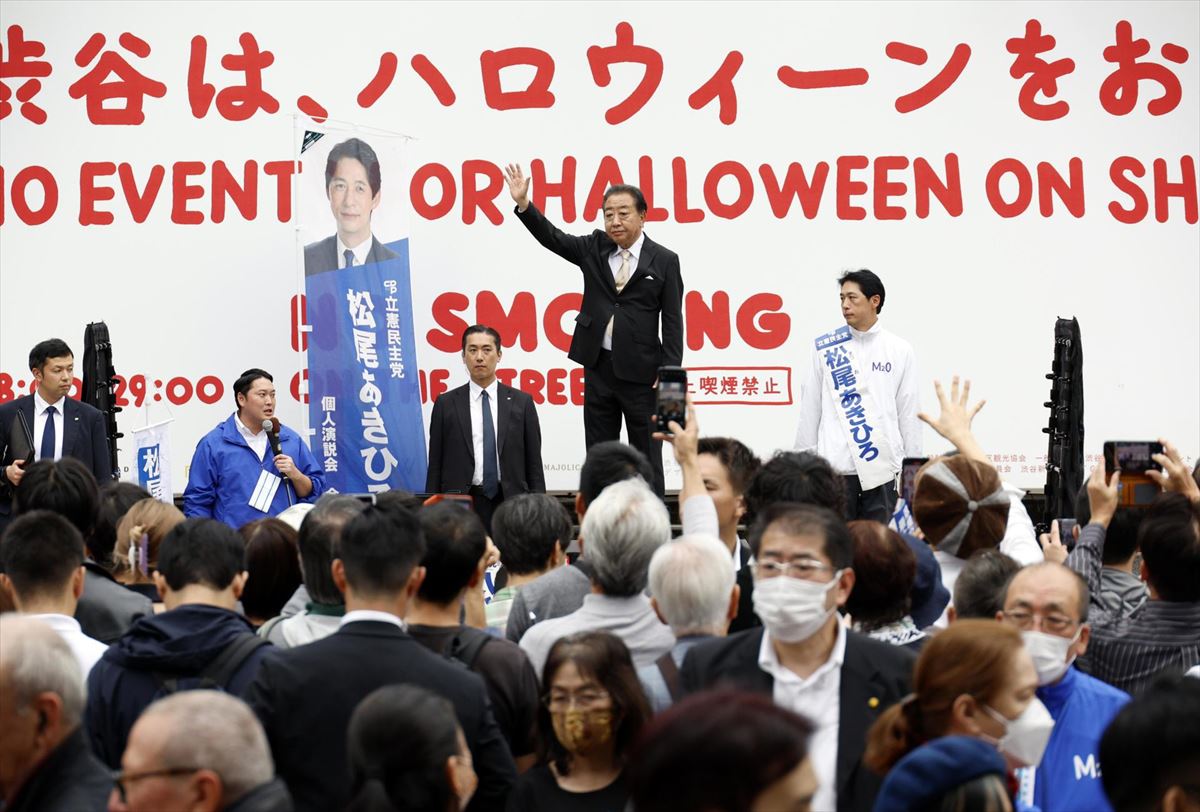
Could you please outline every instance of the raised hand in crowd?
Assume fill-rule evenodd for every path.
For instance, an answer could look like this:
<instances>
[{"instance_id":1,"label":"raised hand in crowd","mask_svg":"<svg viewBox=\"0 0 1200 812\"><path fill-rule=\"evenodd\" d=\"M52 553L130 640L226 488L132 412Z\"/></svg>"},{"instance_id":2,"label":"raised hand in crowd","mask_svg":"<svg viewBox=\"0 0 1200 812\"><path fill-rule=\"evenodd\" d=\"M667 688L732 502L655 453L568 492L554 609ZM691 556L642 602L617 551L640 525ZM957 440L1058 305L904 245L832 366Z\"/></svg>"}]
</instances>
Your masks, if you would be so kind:
<instances>
[{"instance_id":1,"label":"raised hand in crowd","mask_svg":"<svg viewBox=\"0 0 1200 812\"><path fill-rule=\"evenodd\" d=\"M960 379L956 374L952 379L949 397L947 397L940 381L935 380L934 384L939 404L939 414L936 419L924 412L918 413L918 417L955 446L959 453L968 458L992 465L975 438L971 430L972 421L985 404L985 399L971 406L969 402L971 384L969 380L964 380L960 390Z\"/></svg>"},{"instance_id":2,"label":"raised hand in crowd","mask_svg":"<svg viewBox=\"0 0 1200 812\"><path fill-rule=\"evenodd\" d=\"M1046 561L1058 563L1065 563L1069 552L1061 540L1059 523L1057 519L1051 522L1050 532L1040 534L1039 539Z\"/></svg>"},{"instance_id":3,"label":"raised hand in crowd","mask_svg":"<svg viewBox=\"0 0 1200 812\"><path fill-rule=\"evenodd\" d=\"M1145 473L1166 492L1180 492L1193 502L1200 502L1200 486L1185 465L1177 448L1164 439L1159 439L1165 453L1153 455L1152 459L1162 466L1162 471L1149 470Z\"/></svg>"},{"instance_id":4,"label":"raised hand in crowd","mask_svg":"<svg viewBox=\"0 0 1200 812\"><path fill-rule=\"evenodd\" d=\"M1099 524L1107 528L1115 513L1118 505L1120 481L1120 470L1114 471L1111 475L1106 477L1105 465L1102 459L1096 466L1088 481L1087 488L1091 517L1089 523Z\"/></svg>"},{"instance_id":5,"label":"raised hand in crowd","mask_svg":"<svg viewBox=\"0 0 1200 812\"><path fill-rule=\"evenodd\" d=\"M686 398L686 427L681 427L674 419L668 422L669 433L656 431L651 438L669 443L672 447L675 458L681 469L681 487L678 497L680 505L693 496L707 493L700 471L698 461L699 427L692 398L689 394Z\"/></svg>"}]
</instances>

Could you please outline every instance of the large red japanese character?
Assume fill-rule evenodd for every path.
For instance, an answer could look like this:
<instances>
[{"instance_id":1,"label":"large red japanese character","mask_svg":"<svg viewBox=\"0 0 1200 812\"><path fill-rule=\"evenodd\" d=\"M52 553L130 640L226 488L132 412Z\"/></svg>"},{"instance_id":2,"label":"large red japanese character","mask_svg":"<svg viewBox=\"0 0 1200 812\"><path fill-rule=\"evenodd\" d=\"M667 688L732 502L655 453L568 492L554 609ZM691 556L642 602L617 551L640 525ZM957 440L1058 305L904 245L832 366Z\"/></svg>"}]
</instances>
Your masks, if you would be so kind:
<instances>
[{"instance_id":1,"label":"large red japanese character","mask_svg":"<svg viewBox=\"0 0 1200 812\"><path fill-rule=\"evenodd\" d=\"M439 102L446 107L453 105L456 99L456 95L452 88L439 69L424 54L416 54L411 61L411 66L418 75L430 88Z\"/></svg>"},{"instance_id":2,"label":"large red japanese character","mask_svg":"<svg viewBox=\"0 0 1200 812\"><path fill-rule=\"evenodd\" d=\"M50 63L34 58L45 55L45 47L42 42L24 39L22 26L12 24L7 31L7 47L0 45L0 120L8 117L14 110L11 101L14 95L19 103L22 116L36 124L43 124L47 119L46 112L30 100L42 89L40 79L49 76L53 70ZM7 79L26 79L15 92L8 86Z\"/></svg>"},{"instance_id":3,"label":"large red japanese character","mask_svg":"<svg viewBox=\"0 0 1200 812\"><path fill-rule=\"evenodd\" d=\"M1177 107L1182 97L1180 81L1168 67L1152 62L1138 62L1139 58L1148 54L1150 47L1147 39L1132 39L1132 25L1123 19L1116 24L1116 43L1103 49L1104 60L1118 65L1116 69L1105 79L1099 91L1101 105L1108 113L1119 116L1128 114L1136 107L1140 81L1155 81L1163 88L1163 94L1147 104L1148 111L1155 116L1166 114ZM1180 45L1168 43L1161 47L1162 57L1181 65L1188 60L1188 51Z\"/></svg>"},{"instance_id":4,"label":"large red japanese character","mask_svg":"<svg viewBox=\"0 0 1200 812\"><path fill-rule=\"evenodd\" d=\"M398 66L398 59L394 53L386 52L380 56L380 63L375 76L359 94L357 98L360 107L369 108L379 99L394 79Z\"/></svg>"},{"instance_id":5,"label":"large red japanese character","mask_svg":"<svg viewBox=\"0 0 1200 812\"><path fill-rule=\"evenodd\" d=\"M1052 50L1057 42L1053 36L1042 33L1040 21L1031 18L1027 22L1024 36L1008 39L1006 49L1016 57L1010 69L1010 76L1018 79L1026 75L1030 76L1022 85L1019 95L1019 106L1023 113L1031 118L1042 121L1050 121L1064 117L1069 111L1069 105L1064 99L1048 104L1040 102L1036 98L1039 93L1046 98L1053 98L1057 93L1057 79L1074 72L1075 62L1068 58L1049 63L1037 55Z\"/></svg>"},{"instance_id":6,"label":"large red japanese character","mask_svg":"<svg viewBox=\"0 0 1200 812\"><path fill-rule=\"evenodd\" d=\"M713 76L698 89L689 96L688 102L692 108L698 110L705 106L715 98L719 99L719 120L728 126L736 121L737 113L737 98L733 80L744 61L741 52L731 51Z\"/></svg>"},{"instance_id":7,"label":"large red japanese character","mask_svg":"<svg viewBox=\"0 0 1200 812\"><path fill-rule=\"evenodd\" d=\"M86 111L91 123L99 125L139 125L146 120L142 109L145 96L160 98L166 95L166 86L141 74L122 56L111 50L100 53L107 41L103 34L96 32L76 55L75 60L78 67L85 67L100 55L93 68L69 87L69 95L76 99L86 97ZM145 41L127 32L120 35L119 42L124 49L143 59L149 56L151 49ZM107 107L105 103L112 99L124 99L125 105L120 107ZM116 80L107 81L115 74Z\"/></svg>"},{"instance_id":8,"label":"large red japanese character","mask_svg":"<svg viewBox=\"0 0 1200 812\"><path fill-rule=\"evenodd\" d=\"M253 34L246 32L240 36L241 54L228 54L222 57L221 64L227 71L244 73L244 84L227 87L215 94L218 113L229 121L245 121L261 110L274 114L279 108L279 102L263 89L262 72L275 61L271 51L261 51ZM189 101L195 118L204 118L214 98L214 86L204 81L207 47L205 37L197 35L192 39L188 78Z\"/></svg>"},{"instance_id":9,"label":"large red japanese character","mask_svg":"<svg viewBox=\"0 0 1200 812\"><path fill-rule=\"evenodd\" d=\"M485 100L490 108L497 110L548 108L553 106L555 98L550 89L555 70L555 64L549 53L532 47L516 47L498 51L483 51L480 58ZM500 74L503 69L518 65L535 67L535 74L525 90L504 91L501 84Z\"/></svg>"},{"instance_id":10,"label":"large red japanese character","mask_svg":"<svg viewBox=\"0 0 1200 812\"><path fill-rule=\"evenodd\" d=\"M869 78L868 70L861 68L854 68L832 69L812 71L802 71L786 66L781 66L777 73L778 78L784 85L796 89L821 89L839 87L857 86L866 84Z\"/></svg>"},{"instance_id":11,"label":"large red japanese character","mask_svg":"<svg viewBox=\"0 0 1200 812\"><path fill-rule=\"evenodd\" d=\"M895 103L896 110L901 113L911 112L927 105L944 93L957 79L965 68L971 55L971 48L964 43L960 43L955 48L947 64L926 84L914 91L898 98ZM927 60L927 52L922 48L898 42L891 42L886 47L885 52L890 58L915 65L923 65Z\"/></svg>"},{"instance_id":12,"label":"large red japanese character","mask_svg":"<svg viewBox=\"0 0 1200 812\"><path fill-rule=\"evenodd\" d=\"M616 26L616 44L612 46L592 46L588 48L587 55L594 81L601 87L607 87L611 81L610 65L631 63L644 65L645 71L642 79L630 95L622 102L606 111L605 119L612 126L626 121L639 111L650 100L660 83L663 75L663 61L660 53L646 46L633 44L633 27L625 21Z\"/></svg>"}]
</instances>

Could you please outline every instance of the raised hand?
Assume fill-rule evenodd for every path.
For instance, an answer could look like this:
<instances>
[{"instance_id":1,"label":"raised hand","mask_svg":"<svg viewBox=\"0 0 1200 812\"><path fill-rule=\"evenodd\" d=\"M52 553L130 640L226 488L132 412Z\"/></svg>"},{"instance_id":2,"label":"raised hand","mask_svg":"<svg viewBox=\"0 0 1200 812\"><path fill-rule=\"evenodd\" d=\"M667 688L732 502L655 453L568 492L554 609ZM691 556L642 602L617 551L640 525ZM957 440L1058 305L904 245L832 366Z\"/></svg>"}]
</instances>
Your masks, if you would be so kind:
<instances>
[{"instance_id":1,"label":"raised hand","mask_svg":"<svg viewBox=\"0 0 1200 812\"><path fill-rule=\"evenodd\" d=\"M1159 438L1165 453L1153 455L1153 459L1162 466L1162 471L1147 470L1146 475L1158 483L1163 490L1182 493L1194 502L1200 502L1200 488L1185 464L1177 448L1165 440Z\"/></svg>"},{"instance_id":2,"label":"raised hand","mask_svg":"<svg viewBox=\"0 0 1200 812\"><path fill-rule=\"evenodd\" d=\"M939 414L936 419L924 412L918 413L918 418L930 426L939 434L954 444L960 453L969 458L991 464L976 441L971 431L971 425L976 414L982 409L987 401L981 400L973 406L969 405L970 381L964 380L960 391L960 380L958 376L953 376L949 397L947 397L940 381L934 380L935 389L939 404Z\"/></svg>"},{"instance_id":3,"label":"raised hand","mask_svg":"<svg viewBox=\"0 0 1200 812\"><path fill-rule=\"evenodd\" d=\"M508 164L505 168L505 174L510 194L517 205L519 211L524 211L527 207L529 202L528 198L530 179L525 176L520 164Z\"/></svg>"}]
</instances>

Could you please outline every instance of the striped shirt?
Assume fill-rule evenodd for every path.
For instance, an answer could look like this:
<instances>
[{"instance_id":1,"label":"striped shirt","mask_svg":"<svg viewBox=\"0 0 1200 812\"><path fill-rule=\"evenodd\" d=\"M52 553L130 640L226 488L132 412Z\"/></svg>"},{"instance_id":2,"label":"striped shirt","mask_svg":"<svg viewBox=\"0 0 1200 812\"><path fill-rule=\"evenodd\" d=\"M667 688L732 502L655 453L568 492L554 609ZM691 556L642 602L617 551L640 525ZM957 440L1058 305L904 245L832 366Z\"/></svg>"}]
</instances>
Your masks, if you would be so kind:
<instances>
[{"instance_id":1,"label":"striped shirt","mask_svg":"<svg viewBox=\"0 0 1200 812\"><path fill-rule=\"evenodd\" d=\"M1151 599L1131 613L1114 615L1100 602L1103 546L1105 537L1105 527L1094 523L1086 526L1066 563L1085 579L1093 596L1089 610L1089 620L1092 630L1087 653L1077 661L1082 670L1103 681L1134 695L1142 691L1160 674L1182 674L1200 662L1200 602L1174 602Z\"/></svg>"}]
</instances>

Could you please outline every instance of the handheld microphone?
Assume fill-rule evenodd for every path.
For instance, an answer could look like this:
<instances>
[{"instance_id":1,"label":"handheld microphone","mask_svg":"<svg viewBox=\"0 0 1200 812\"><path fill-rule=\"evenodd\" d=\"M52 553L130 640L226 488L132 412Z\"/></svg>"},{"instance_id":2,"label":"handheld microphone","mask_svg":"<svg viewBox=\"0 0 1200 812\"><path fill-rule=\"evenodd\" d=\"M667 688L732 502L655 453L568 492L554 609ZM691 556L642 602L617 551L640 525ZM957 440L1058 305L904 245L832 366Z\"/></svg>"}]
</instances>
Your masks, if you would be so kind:
<instances>
[{"instance_id":1,"label":"handheld microphone","mask_svg":"<svg viewBox=\"0 0 1200 812\"><path fill-rule=\"evenodd\" d=\"M263 429L267 434L268 440L274 456L278 456L282 453L279 435L281 426L280 422L277 418L271 417L264 420L262 425Z\"/></svg>"}]
</instances>

